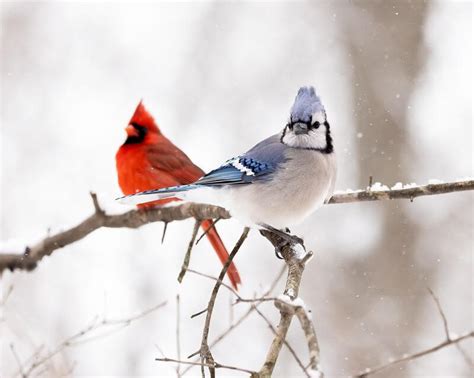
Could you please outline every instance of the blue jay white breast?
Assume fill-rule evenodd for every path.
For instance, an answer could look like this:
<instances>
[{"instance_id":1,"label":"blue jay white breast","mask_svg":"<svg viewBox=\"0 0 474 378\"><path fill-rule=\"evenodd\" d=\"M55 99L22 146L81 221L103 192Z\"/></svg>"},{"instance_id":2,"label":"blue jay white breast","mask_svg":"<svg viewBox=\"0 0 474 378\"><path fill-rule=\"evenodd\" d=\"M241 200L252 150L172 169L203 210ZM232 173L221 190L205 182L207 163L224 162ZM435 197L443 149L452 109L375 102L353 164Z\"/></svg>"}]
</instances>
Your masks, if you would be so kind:
<instances>
[{"instance_id":1,"label":"blue jay white breast","mask_svg":"<svg viewBox=\"0 0 474 378\"><path fill-rule=\"evenodd\" d=\"M330 129L325 110L313 87L301 87L298 92L290 112L289 120L281 132L262 141L245 153L226 162L216 169L208 173L193 184L148 191L120 198L120 202L132 204L144 203L164 198L176 197L191 201L221 206L229 210L232 216L250 226L265 224L277 228L289 227L302 222L327 200L333 193L336 176L336 159Z\"/></svg>"}]
</instances>

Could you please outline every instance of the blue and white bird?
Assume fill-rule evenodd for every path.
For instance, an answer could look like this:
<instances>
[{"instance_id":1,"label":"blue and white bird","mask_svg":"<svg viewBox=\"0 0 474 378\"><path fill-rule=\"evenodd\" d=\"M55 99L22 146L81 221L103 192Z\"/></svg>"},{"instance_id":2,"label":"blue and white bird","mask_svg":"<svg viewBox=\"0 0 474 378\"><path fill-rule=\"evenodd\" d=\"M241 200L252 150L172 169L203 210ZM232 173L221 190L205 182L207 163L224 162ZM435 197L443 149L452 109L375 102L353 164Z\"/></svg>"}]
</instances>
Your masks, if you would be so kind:
<instances>
[{"instance_id":1,"label":"blue and white bird","mask_svg":"<svg viewBox=\"0 0 474 378\"><path fill-rule=\"evenodd\" d=\"M336 176L336 159L329 125L324 107L313 87L301 87L298 92L291 110L289 120L281 132L262 141L245 153L226 162L218 168L208 173L192 184L147 191L119 198L120 203L139 204L165 198L176 197L190 201L216 205L226 208L236 218L249 226L255 226L276 231L300 223L325 202L333 193Z\"/></svg>"}]
</instances>

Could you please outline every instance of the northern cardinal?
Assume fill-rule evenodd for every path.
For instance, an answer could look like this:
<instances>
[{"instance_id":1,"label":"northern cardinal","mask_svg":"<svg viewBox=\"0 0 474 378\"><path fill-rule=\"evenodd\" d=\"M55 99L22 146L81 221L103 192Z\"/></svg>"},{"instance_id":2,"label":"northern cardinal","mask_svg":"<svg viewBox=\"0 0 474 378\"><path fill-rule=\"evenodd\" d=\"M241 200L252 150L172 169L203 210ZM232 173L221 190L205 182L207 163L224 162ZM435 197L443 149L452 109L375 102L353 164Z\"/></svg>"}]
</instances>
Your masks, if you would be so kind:
<instances>
[{"instance_id":1,"label":"northern cardinal","mask_svg":"<svg viewBox=\"0 0 474 378\"><path fill-rule=\"evenodd\" d=\"M126 129L127 138L123 145L118 149L116 156L116 163L119 185L124 195L134 194L143 191L191 183L203 176L204 172L190 160L188 156L163 135L151 115L140 101ZM204 220L201 225L204 230L209 230L206 235L222 263L225 264L229 255L211 220ZM229 267L227 273L233 287L237 289L237 285L241 283L240 276L233 262ZM138 208L148 208L179 200L176 198L169 198L139 205Z\"/></svg>"}]
</instances>

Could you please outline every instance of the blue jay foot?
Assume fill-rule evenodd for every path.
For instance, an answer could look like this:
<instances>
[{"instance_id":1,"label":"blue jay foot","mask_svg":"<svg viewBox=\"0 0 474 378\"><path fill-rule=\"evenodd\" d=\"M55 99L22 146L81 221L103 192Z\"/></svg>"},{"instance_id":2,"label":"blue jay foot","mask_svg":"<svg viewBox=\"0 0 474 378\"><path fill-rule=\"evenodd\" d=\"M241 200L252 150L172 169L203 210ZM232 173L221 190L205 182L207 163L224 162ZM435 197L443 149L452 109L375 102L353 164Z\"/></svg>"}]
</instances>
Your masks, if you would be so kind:
<instances>
[{"instance_id":1,"label":"blue jay foot","mask_svg":"<svg viewBox=\"0 0 474 378\"><path fill-rule=\"evenodd\" d=\"M282 259L281 253L279 252L284 245L288 243L295 245L296 244L300 244L304 247L304 240L299 237L298 236L289 234L290 230L286 227L285 231L277 229L269 225L265 224L259 224L260 227L273 233L283 239L282 244L276 247L275 253L278 258Z\"/></svg>"}]
</instances>

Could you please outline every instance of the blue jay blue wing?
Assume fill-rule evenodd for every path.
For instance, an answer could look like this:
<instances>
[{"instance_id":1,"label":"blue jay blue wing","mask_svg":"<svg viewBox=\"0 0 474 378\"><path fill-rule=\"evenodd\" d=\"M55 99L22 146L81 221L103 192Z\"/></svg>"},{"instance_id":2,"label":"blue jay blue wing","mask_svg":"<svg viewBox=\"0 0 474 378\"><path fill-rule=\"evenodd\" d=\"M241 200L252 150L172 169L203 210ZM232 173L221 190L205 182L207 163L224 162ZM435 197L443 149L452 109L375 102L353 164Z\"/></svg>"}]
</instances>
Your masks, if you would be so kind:
<instances>
[{"instance_id":1,"label":"blue jay blue wing","mask_svg":"<svg viewBox=\"0 0 474 378\"><path fill-rule=\"evenodd\" d=\"M210 172L204 176L195 183L196 185L211 186L231 185L242 184L248 184L260 179L264 179L275 171L275 166L272 164L259 161L245 156L241 156L230 160L220 167Z\"/></svg>"}]
</instances>

